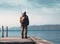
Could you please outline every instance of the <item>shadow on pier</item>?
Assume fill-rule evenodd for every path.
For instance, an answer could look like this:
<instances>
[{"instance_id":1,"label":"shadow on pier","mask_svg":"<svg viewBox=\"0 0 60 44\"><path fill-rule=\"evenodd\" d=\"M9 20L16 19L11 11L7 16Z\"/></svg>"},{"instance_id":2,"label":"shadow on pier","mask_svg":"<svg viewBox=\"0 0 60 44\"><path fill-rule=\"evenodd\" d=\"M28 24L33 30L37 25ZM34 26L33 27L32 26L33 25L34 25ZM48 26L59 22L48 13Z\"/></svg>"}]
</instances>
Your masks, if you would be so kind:
<instances>
[{"instance_id":1,"label":"shadow on pier","mask_svg":"<svg viewBox=\"0 0 60 44\"><path fill-rule=\"evenodd\" d=\"M1 42L0 44L35 44L35 42Z\"/></svg>"}]
</instances>

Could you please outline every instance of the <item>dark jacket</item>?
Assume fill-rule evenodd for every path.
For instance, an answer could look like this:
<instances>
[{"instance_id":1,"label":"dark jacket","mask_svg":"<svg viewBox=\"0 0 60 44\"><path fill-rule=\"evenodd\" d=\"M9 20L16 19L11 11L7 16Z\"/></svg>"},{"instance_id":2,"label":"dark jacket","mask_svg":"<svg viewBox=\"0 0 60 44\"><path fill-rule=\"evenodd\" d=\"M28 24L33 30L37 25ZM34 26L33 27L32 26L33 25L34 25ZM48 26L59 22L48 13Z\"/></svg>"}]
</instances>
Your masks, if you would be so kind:
<instances>
[{"instance_id":1,"label":"dark jacket","mask_svg":"<svg viewBox=\"0 0 60 44\"><path fill-rule=\"evenodd\" d=\"M29 19L27 15L20 17L20 22L22 26L25 25L25 26L29 25Z\"/></svg>"}]
</instances>

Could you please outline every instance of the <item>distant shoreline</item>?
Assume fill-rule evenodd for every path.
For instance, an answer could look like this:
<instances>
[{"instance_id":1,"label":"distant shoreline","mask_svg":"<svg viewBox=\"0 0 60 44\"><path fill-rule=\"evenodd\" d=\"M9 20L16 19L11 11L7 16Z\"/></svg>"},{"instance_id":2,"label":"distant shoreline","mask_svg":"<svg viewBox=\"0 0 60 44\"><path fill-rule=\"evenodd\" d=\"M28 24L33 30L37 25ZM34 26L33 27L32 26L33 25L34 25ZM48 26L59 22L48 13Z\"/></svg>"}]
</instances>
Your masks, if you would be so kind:
<instances>
[{"instance_id":1,"label":"distant shoreline","mask_svg":"<svg viewBox=\"0 0 60 44\"><path fill-rule=\"evenodd\" d=\"M60 31L60 30L27 30L30 31ZM10 31L22 31L20 30L7 30ZM1 29L0 31L2 31ZM6 31L5 29L4 31Z\"/></svg>"}]
</instances>

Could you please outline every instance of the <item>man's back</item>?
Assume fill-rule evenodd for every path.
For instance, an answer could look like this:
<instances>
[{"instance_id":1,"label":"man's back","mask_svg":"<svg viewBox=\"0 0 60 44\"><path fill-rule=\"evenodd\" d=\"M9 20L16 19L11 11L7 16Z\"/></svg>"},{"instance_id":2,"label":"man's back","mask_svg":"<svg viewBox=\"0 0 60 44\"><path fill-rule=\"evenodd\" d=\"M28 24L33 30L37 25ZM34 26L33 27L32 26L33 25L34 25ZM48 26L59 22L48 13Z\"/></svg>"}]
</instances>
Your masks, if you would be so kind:
<instances>
[{"instance_id":1,"label":"man's back","mask_svg":"<svg viewBox=\"0 0 60 44\"><path fill-rule=\"evenodd\" d=\"M27 15L26 14L24 21L25 25L29 25L29 20Z\"/></svg>"},{"instance_id":2,"label":"man's back","mask_svg":"<svg viewBox=\"0 0 60 44\"><path fill-rule=\"evenodd\" d=\"M27 15L25 16L20 17L20 21L21 25L29 25L29 20Z\"/></svg>"}]
</instances>

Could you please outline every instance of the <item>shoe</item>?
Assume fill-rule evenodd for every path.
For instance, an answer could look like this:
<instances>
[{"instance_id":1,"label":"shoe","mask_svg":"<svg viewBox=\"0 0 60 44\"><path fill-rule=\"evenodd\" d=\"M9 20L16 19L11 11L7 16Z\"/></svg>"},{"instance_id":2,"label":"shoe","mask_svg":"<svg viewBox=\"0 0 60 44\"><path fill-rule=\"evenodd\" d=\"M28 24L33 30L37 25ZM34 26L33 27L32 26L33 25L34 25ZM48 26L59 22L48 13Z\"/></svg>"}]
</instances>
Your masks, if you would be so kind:
<instances>
[{"instance_id":1,"label":"shoe","mask_svg":"<svg viewBox=\"0 0 60 44\"><path fill-rule=\"evenodd\" d=\"M29 37L24 37L27 38Z\"/></svg>"}]
</instances>

